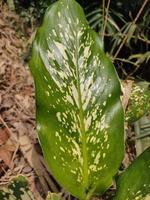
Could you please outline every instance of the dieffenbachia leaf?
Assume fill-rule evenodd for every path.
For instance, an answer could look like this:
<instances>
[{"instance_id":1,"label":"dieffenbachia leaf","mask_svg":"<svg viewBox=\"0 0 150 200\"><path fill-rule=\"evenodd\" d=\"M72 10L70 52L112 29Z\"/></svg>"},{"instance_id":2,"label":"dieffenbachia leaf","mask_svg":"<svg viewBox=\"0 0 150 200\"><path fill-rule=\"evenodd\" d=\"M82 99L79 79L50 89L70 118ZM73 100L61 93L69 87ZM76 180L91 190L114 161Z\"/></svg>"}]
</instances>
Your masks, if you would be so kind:
<instances>
[{"instance_id":1,"label":"dieffenbachia leaf","mask_svg":"<svg viewBox=\"0 0 150 200\"><path fill-rule=\"evenodd\" d=\"M37 33L33 44L32 57L30 63L30 67L35 80L36 99L37 111L36 115L39 140L43 150L44 156L51 172L58 182L62 186L75 196L81 199L88 199L94 192L103 193L112 183L112 178L116 173L123 157L124 149L123 139L124 125L124 119L122 106L120 100L120 84L113 65L100 48L98 36L90 29L87 22L82 9L74 0L59 0L48 9L45 15L43 23Z\"/></svg>"},{"instance_id":2,"label":"dieffenbachia leaf","mask_svg":"<svg viewBox=\"0 0 150 200\"><path fill-rule=\"evenodd\" d=\"M148 82L144 81L142 82L134 83L132 87L131 95L129 100L127 109L126 114L126 121L130 123L132 123L138 120L139 119L150 110L150 83Z\"/></svg>"},{"instance_id":3,"label":"dieffenbachia leaf","mask_svg":"<svg viewBox=\"0 0 150 200\"><path fill-rule=\"evenodd\" d=\"M119 178L117 184L117 192L116 196L114 200L149 200L150 198L150 148L149 148L143 152L127 169Z\"/></svg>"}]
</instances>

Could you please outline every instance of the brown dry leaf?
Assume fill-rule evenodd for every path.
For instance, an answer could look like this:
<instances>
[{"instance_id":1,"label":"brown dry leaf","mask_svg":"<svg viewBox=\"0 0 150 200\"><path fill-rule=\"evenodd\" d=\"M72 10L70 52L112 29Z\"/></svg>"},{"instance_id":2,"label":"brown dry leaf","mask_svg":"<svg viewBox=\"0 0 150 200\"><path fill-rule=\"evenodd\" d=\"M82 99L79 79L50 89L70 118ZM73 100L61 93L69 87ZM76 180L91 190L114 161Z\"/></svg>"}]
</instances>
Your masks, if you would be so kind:
<instances>
[{"instance_id":1,"label":"brown dry leaf","mask_svg":"<svg viewBox=\"0 0 150 200\"><path fill-rule=\"evenodd\" d=\"M4 144L4 142L5 144L8 139L10 137L8 132L6 128L4 128L2 129L1 127L0 132L0 145Z\"/></svg>"},{"instance_id":2,"label":"brown dry leaf","mask_svg":"<svg viewBox=\"0 0 150 200\"><path fill-rule=\"evenodd\" d=\"M9 167L10 167L12 156L12 152L8 151L10 150L3 149L1 146L0 151L0 159L4 161L5 164Z\"/></svg>"},{"instance_id":3,"label":"brown dry leaf","mask_svg":"<svg viewBox=\"0 0 150 200\"><path fill-rule=\"evenodd\" d=\"M18 100L20 104L23 108L28 109L30 106L29 99L30 97L26 95L27 96L19 95L21 94L16 94L15 96L17 100Z\"/></svg>"},{"instance_id":4,"label":"brown dry leaf","mask_svg":"<svg viewBox=\"0 0 150 200\"><path fill-rule=\"evenodd\" d=\"M127 153L126 152L124 158L122 162L125 168L127 168L131 162L130 161L129 157Z\"/></svg>"},{"instance_id":5,"label":"brown dry leaf","mask_svg":"<svg viewBox=\"0 0 150 200\"><path fill-rule=\"evenodd\" d=\"M121 81L122 91L123 93L122 102L124 109L125 110L126 110L128 103L131 93L133 82L132 80L124 80L126 81Z\"/></svg>"},{"instance_id":6,"label":"brown dry leaf","mask_svg":"<svg viewBox=\"0 0 150 200\"><path fill-rule=\"evenodd\" d=\"M1 116L4 122L3 125L9 129L10 137L3 145L2 157L4 157L4 154L8 154L7 158L10 158L10 154L12 156L11 159L13 166L10 170L6 168L5 172L7 172L2 175L1 179L3 182L8 181L8 178L19 173L25 173L29 177L30 177L34 187L31 187L35 195L37 192L37 198L35 199L40 199L40 194L46 193L51 188L56 191L54 183L52 183L50 176L46 168L43 163L42 155L37 153L33 144L33 143L37 143L35 131L35 104L33 80L29 71L26 61L28 57L29 48L28 44L31 44L31 39L34 34L31 37L31 38L23 36L18 30L23 30L23 25L17 14L14 14L8 10L5 3L0 1L0 59L0 102L1 100L0 108ZM8 164L10 161L10 159L4 161ZM38 192L37 184L41 188ZM25 53L28 56L24 57Z\"/></svg>"},{"instance_id":7,"label":"brown dry leaf","mask_svg":"<svg viewBox=\"0 0 150 200\"><path fill-rule=\"evenodd\" d=\"M13 143L11 139L12 138L8 139L3 147L5 149L9 151L14 152L16 150L17 146L17 144L14 144L14 140Z\"/></svg>"}]
</instances>

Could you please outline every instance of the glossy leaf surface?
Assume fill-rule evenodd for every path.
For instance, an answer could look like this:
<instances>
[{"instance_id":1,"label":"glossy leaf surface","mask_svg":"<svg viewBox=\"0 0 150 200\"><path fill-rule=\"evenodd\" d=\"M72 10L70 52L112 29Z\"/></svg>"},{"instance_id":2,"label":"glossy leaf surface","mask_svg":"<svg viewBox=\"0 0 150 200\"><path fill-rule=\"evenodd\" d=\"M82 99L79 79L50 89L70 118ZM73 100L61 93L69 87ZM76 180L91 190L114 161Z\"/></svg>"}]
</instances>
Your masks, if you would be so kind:
<instances>
[{"instance_id":1,"label":"glossy leaf surface","mask_svg":"<svg viewBox=\"0 0 150 200\"><path fill-rule=\"evenodd\" d=\"M39 139L47 163L51 172L58 182L73 195L82 199L88 199L94 192L103 193L112 183L112 178L117 171L123 157L124 148L123 139L124 125L123 123L124 119L122 106L120 100L120 84L113 65L100 48L98 36L90 29L88 25L82 9L74 0L60 0L51 6L46 12L42 26L39 29L33 44L32 57L30 63L31 70L34 77L36 94L37 114L37 127Z\"/></svg>"},{"instance_id":2,"label":"glossy leaf surface","mask_svg":"<svg viewBox=\"0 0 150 200\"><path fill-rule=\"evenodd\" d=\"M117 185L117 194L115 200L149 200L150 198L150 148L149 148L143 152L128 168L121 176L118 180Z\"/></svg>"}]
</instances>

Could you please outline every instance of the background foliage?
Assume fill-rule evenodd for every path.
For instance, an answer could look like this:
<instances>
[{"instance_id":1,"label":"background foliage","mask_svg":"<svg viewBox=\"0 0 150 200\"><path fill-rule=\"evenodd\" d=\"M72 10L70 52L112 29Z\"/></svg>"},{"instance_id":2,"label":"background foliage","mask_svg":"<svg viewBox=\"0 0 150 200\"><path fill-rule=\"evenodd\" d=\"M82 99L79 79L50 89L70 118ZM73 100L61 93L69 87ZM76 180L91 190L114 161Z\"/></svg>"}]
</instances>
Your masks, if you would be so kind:
<instances>
[{"instance_id":1,"label":"background foliage","mask_svg":"<svg viewBox=\"0 0 150 200\"><path fill-rule=\"evenodd\" d=\"M103 44L106 52L110 55L113 60L119 74L120 78L124 78L123 79L135 77L139 79L150 81L150 59L149 61L150 55L150 2L147 0L139 0L135 1L123 0L95 0L91 1L85 0L76 0L81 4L85 11L88 20L92 28L96 30L99 34ZM19 0L14 0L15 10L16 8L17 13L19 12L26 24L32 26L36 23L40 23L46 8L56 0L25 0L17 1Z\"/></svg>"}]
</instances>

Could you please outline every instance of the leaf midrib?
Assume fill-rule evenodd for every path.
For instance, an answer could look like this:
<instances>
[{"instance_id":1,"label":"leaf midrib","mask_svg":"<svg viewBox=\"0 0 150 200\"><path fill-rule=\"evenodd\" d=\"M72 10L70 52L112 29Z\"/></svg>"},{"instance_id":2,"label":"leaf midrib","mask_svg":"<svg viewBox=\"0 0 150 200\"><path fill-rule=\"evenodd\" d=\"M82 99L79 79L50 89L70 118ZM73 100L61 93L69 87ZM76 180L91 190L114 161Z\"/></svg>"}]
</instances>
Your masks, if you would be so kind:
<instances>
[{"instance_id":1,"label":"leaf midrib","mask_svg":"<svg viewBox=\"0 0 150 200\"><path fill-rule=\"evenodd\" d=\"M75 68L76 66L77 83L77 88L79 104L79 108L80 124L81 137L82 145L83 164L83 185L87 190L88 184L88 162L87 151L86 138L86 134L84 120L84 114L82 101L81 94L80 84L79 69L78 71L79 67L78 61L79 55L79 51L78 53L79 45L79 39L77 37L77 32L79 31L76 31L76 43L75 56L76 64Z\"/></svg>"}]
</instances>

